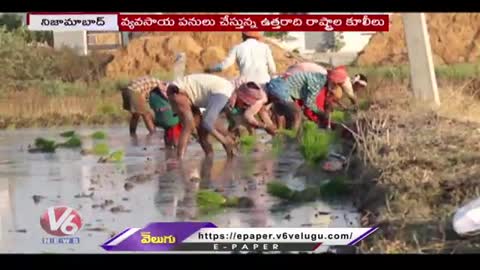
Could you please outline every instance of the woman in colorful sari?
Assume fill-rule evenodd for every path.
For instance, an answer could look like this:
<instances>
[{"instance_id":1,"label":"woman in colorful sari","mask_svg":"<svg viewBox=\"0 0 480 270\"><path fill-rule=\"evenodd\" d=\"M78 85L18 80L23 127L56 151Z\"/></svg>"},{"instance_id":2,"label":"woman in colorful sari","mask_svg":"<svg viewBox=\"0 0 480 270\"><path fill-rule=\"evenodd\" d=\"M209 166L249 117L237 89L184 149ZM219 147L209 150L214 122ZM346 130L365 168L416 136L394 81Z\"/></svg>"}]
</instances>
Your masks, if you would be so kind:
<instances>
[{"instance_id":1,"label":"woman in colorful sari","mask_svg":"<svg viewBox=\"0 0 480 270\"><path fill-rule=\"evenodd\" d=\"M332 110L332 104L341 98L343 93L347 94L352 103L356 105L356 99L351 82L345 67L341 66L327 71L327 74L320 72L298 72L278 78L273 79L266 85L266 89L269 95L273 97L274 102L276 106L275 113L282 119L289 116L291 120L288 128L298 129L301 121L301 111L303 110L304 115L310 120L314 121L323 126L329 126L329 114ZM292 110L292 105L284 106L292 103L296 104L299 110ZM281 120L279 126L284 125Z\"/></svg>"}]
</instances>

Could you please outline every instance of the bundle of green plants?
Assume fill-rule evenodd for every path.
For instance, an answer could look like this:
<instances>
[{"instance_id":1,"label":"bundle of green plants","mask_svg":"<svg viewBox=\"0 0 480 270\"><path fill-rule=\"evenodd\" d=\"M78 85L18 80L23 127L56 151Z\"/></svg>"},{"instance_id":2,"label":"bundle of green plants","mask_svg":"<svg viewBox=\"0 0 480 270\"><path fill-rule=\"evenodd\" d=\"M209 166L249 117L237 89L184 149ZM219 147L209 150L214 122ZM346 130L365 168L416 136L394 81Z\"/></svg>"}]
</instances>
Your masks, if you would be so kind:
<instances>
[{"instance_id":1,"label":"bundle of green plants","mask_svg":"<svg viewBox=\"0 0 480 270\"><path fill-rule=\"evenodd\" d=\"M119 150L111 153L108 158L109 160L110 161L115 162L119 162L123 161L125 154L123 150Z\"/></svg>"},{"instance_id":2,"label":"bundle of green plants","mask_svg":"<svg viewBox=\"0 0 480 270\"><path fill-rule=\"evenodd\" d=\"M123 150L117 150L119 151L115 151L106 156L102 156L98 161L98 163L116 162L120 162L123 161L124 157L125 154Z\"/></svg>"},{"instance_id":3,"label":"bundle of green plants","mask_svg":"<svg viewBox=\"0 0 480 270\"><path fill-rule=\"evenodd\" d=\"M332 121L338 123L344 123L350 120L350 115L346 112L338 110L334 110L330 115Z\"/></svg>"},{"instance_id":4,"label":"bundle of green plants","mask_svg":"<svg viewBox=\"0 0 480 270\"><path fill-rule=\"evenodd\" d=\"M239 143L241 152L245 154L251 153L255 147L256 141L256 136L252 135L244 135L239 138Z\"/></svg>"},{"instance_id":5,"label":"bundle of green plants","mask_svg":"<svg viewBox=\"0 0 480 270\"><path fill-rule=\"evenodd\" d=\"M334 198L346 195L349 193L349 188L347 184L347 180L343 177L342 176L338 176L331 180L327 181L321 184L320 187L320 196L324 198Z\"/></svg>"},{"instance_id":6,"label":"bundle of green plants","mask_svg":"<svg viewBox=\"0 0 480 270\"><path fill-rule=\"evenodd\" d=\"M82 142L80 138L78 136L74 135L72 135L66 142L58 144L57 146L59 147L70 148L77 148L82 146Z\"/></svg>"},{"instance_id":7,"label":"bundle of green plants","mask_svg":"<svg viewBox=\"0 0 480 270\"><path fill-rule=\"evenodd\" d=\"M109 154L110 152L109 146L105 143L99 143L95 144L92 150L92 153L95 155L104 156Z\"/></svg>"},{"instance_id":8,"label":"bundle of green plants","mask_svg":"<svg viewBox=\"0 0 480 270\"><path fill-rule=\"evenodd\" d=\"M59 136L64 137L71 137L75 135L75 131L67 131L59 134L61 135Z\"/></svg>"},{"instance_id":9,"label":"bundle of green plants","mask_svg":"<svg viewBox=\"0 0 480 270\"><path fill-rule=\"evenodd\" d=\"M267 184L267 193L275 197L291 202L309 202L314 201L319 198L325 198L330 199L339 197L347 195L349 191L348 185L347 185L345 180L339 178L337 179L329 180L319 186L308 187L300 191L292 190L285 184L277 181L271 182Z\"/></svg>"},{"instance_id":10,"label":"bundle of green plants","mask_svg":"<svg viewBox=\"0 0 480 270\"><path fill-rule=\"evenodd\" d=\"M203 189L198 191L196 197L197 205L199 209L202 214L213 212L226 207L250 207L254 204L251 200L245 197L227 197L217 192Z\"/></svg>"},{"instance_id":11,"label":"bundle of green plants","mask_svg":"<svg viewBox=\"0 0 480 270\"><path fill-rule=\"evenodd\" d=\"M277 132L278 134L286 137L291 139L295 139L297 135L297 130L287 129L279 129Z\"/></svg>"},{"instance_id":12,"label":"bundle of green plants","mask_svg":"<svg viewBox=\"0 0 480 270\"><path fill-rule=\"evenodd\" d=\"M315 123L310 121L306 121L303 126L303 132L300 143L300 150L307 163L312 164L316 164L326 158L328 154L330 145L338 139L338 135L334 132L327 130L320 129Z\"/></svg>"},{"instance_id":13,"label":"bundle of green plants","mask_svg":"<svg viewBox=\"0 0 480 270\"><path fill-rule=\"evenodd\" d=\"M41 151L39 152L51 153L55 152L57 146L55 141L53 140L49 140L44 138L38 137L40 138L36 138L34 143L36 150Z\"/></svg>"},{"instance_id":14,"label":"bundle of green plants","mask_svg":"<svg viewBox=\"0 0 480 270\"><path fill-rule=\"evenodd\" d=\"M107 136L105 132L101 131L97 131L93 133L92 132L91 137L94 139L100 140L108 138L107 137Z\"/></svg>"},{"instance_id":15,"label":"bundle of green plants","mask_svg":"<svg viewBox=\"0 0 480 270\"><path fill-rule=\"evenodd\" d=\"M267 185L267 191L270 195L283 199L287 199L287 200L291 198L294 191L292 190L286 185L282 183L275 181L273 182L269 182Z\"/></svg>"},{"instance_id":16,"label":"bundle of green plants","mask_svg":"<svg viewBox=\"0 0 480 270\"><path fill-rule=\"evenodd\" d=\"M280 129L279 131L278 129L276 136L273 137L271 142L272 146L271 151L274 156L278 156L279 155L283 152L284 148L284 144L286 143L286 139L295 140L296 140L297 136L297 130L284 129Z\"/></svg>"}]
</instances>

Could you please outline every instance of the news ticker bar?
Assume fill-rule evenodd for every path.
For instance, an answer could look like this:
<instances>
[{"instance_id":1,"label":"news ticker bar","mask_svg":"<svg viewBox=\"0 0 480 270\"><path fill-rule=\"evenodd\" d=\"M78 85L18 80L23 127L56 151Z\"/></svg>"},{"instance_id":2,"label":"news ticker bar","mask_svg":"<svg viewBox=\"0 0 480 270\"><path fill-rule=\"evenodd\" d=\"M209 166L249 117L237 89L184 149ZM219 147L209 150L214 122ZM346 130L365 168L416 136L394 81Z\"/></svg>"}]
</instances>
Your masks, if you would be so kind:
<instances>
[{"instance_id":1,"label":"news ticker bar","mask_svg":"<svg viewBox=\"0 0 480 270\"><path fill-rule=\"evenodd\" d=\"M177 251L213 251L224 252L247 251L314 251L321 246L354 246L377 230L377 227L367 228L219 228L211 222L170 222L166 223L151 223L143 228L128 228L100 246L108 251L149 251L154 252Z\"/></svg>"},{"instance_id":2,"label":"news ticker bar","mask_svg":"<svg viewBox=\"0 0 480 270\"><path fill-rule=\"evenodd\" d=\"M263 31L325 31L329 32L333 31L352 32L357 31L384 32L389 30L390 23L388 14L326 14L322 15L300 14L295 15L289 14L250 14L133 14L111 13L27 13L27 25L30 30L39 31L124 31L128 32L169 31Z\"/></svg>"}]
</instances>

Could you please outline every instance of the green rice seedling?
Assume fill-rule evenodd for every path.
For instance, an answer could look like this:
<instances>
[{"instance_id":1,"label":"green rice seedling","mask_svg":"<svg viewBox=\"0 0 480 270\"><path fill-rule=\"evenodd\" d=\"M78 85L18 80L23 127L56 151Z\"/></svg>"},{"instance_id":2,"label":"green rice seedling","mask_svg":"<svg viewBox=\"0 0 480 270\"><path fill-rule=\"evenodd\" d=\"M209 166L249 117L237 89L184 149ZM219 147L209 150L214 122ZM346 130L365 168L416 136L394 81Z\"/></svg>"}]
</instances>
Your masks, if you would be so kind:
<instances>
[{"instance_id":1,"label":"green rice seedling","mask_svg":"<svg viewBox=\"0 0 480 270\"><path fill-rule=\"evenodd\" d=\"M101 131L97 131L93 133L92 132L91 137L94 139L100 140L108 138L107 137L107 136L105 132Z\"/></svg>"},{"instance_id":2,"label":"green rice seedling","mask_svg":"<svg viewBox=\"0 0 480 270\"><path fill-rule=\"evenodd\" d=\"M333 132L325 130L321 130L317 127L315 123L308 121L303 125L303 133L300 144L300 150L302 154L306 160L309 164L315 164L319 162L327 157L330 145L337 139L337 135Z\"/></svg>"},{"instance_id":3,"label":"green rice seedling","mask_svg":"<svg viewBox=\"0 0 480 270\"><path fill-rule=\"evenodd\" d=\"M296 130L284 129L280 129L279 131L278 129L278 134L283 135L291 139L295 139L297 135L297 131Z\"/></svg>"},{"instance_id":4,"label":"green rice seedling","mask_svg":"<svg viewBox=\"0 0 480 270\"><path fill-rule=\"evenodd\" d=\"M268 193L273 196L283 199L285 199L287 200L291 198L294 192L286 185L282 183L276 181L274 182L269 182L267 185L267 193Z\"/></svg>"},{"instance_id":5,"label":"green rice seedling","mask_svg":"<svg viewBox=\"0 0 480 270\"><path fill-rule=\"evenodd\" d=\"M103 156L108 155L110 151L108 145L105 143L97 143L99 144L95 144L95 146L93 148L93 154Z\"/></svg>"},{"instance_id":6,"label":"green rice seedling","mask_svg":"<svg viewBox=\"0 0 480 270\"><path fill-rule=\"evenodd\" d=\"M273 137L271 142L272 146L271 151L274 156L278 156L279 155L283 152L284 148L285 141L286 137L288 139L295 140L297 137L297 131L295 130L283 129L279 129L277 135Z\"/></svg>"},{"instance_id":7,"label":"green rice seedling","mask_svg":"<svg viewBox=\"0 0 480 270\"><path fill-rule=\"evenodd\" d=\"M206 217L203 215L208 215L210 216L220 212L226 207L244 207L242 208L250 207L254 204L252 200L246 197L227 197L217 192L209 190L198 190L196 198L198 207L203 217Z\"/></svg>"},{"instance_id":8,"label":"green rice seedling","mask_svg":"<svg viewBox=\"0 0 480 270\"><path fill-rule=\"evenodd\" d=\"M59 134L61 135L59 136L64 137L71 137L75 135L75 131L67 131Z\"/></svg>"},{"instance_id":9,"label":"green rice seedling","mask_svg":"<svg viewBox=\"0 0 480 270\"><path fill-rule=\"evenodd\" d=\"M110 154L108 160L114 162L121 162L124 158L125 153L124 152L123 150L117 150L119 151L115 151Z\"/></svg>"},{"instance_id":10,"label":"green rice seedling","mask_svg":"<svg viewBox=\"0 0 480 270\"><path fill-rule=\"evenodd\" d=\"M283 150L283 143L284 143L282 138L280 137L282 136L276 136L272 139L271 143L272 143L271 153L272 152L274 156L277 156L281 154Z\"/></svg>"},{"instance_id":11,"label":"green rice seedling","mask_svg":"<svg viewBox=\"0 0 480 270\"><path fill-rule=\"evenodd\" d=\"M55 141L51 140L48 140L40 137L35 139L35 147L41 152L51 153L55 152L57 146Z\"/></svg>"},{"instance_id":12,"label":"green rice seedling","mask_svg":"<svg viewBox=\"0 0 480 270\"><path fill-rule=\"evenodd\" d=\"M344 177L337 177L327 182L326 182L320 186L320 195L324 198L332 198L341 197L347 195L349 191L349 188Z\"/></svg>"},{"instance_id":13,"label":"green rice seedling","mask_svg":"<svg viewBox=\"0 0 480 270\"><path fill-rule=\"evenodd\" d=\"M226 198L226 200L224 204L227 207L235 207L239 205L240 199L239 197L228 197L230 198Z\"/></svg>"},{"instance_id":14,"label":"green rice seedling","mask_svg":"<svg viewBox=\"0 0 480 270\"><path fill-rule=\"evenodd\" d=\"M298 202L311 202L316 200L320 195L320 190L316 187L308 187L301 191L293 191L291 198L291 201Z\"/></svg>"},{"instance_id":15,"label":"green rice seedling","mask_svg":"<svg viewBox=\"0 0 480 270\"><path fill-rule=\"evenodd\" d=\"M58 147L71 148L77 148L82 146L82 142L80 138L77 136L75 135L71 137L65 142L57 145Z\"/></svg>"},{"instance_id":16,"label":"green rice seedling","mask_svg":"<svg viewBox=\"0 0 480 270\"><path fill-rule=\"evenodd\" d=\"M227 199L222 195L217 192L212 191L208 190L199 190L196 197L197 205L202 215L209 214L213 214L219 212L225 205L227 201Z\"/></svg>"},{"instance_id":17,"label":"green rice seedling","mask_svg":"<svg viewBox=\"0 0 480 270\"><path fill-rule=\"evenodd\" d=\"M350 118L349 114L343 111L335 110L330 114L330 116L332 121L338 123L343 123L349 120L350 120Z\"/></svg>"},{"instance_id":18,"label":"green rice seedling","mask_svg":"<svg viewBox=\"0 0 480 270\"><path fill-rule=\"evenodd\" d=\"M256 137L252 135L244 135L240 137L239 141L240 145L240 149L242 153L247 154L252 152L255 147L256 141Z\"/></svg>"}]
</instances>

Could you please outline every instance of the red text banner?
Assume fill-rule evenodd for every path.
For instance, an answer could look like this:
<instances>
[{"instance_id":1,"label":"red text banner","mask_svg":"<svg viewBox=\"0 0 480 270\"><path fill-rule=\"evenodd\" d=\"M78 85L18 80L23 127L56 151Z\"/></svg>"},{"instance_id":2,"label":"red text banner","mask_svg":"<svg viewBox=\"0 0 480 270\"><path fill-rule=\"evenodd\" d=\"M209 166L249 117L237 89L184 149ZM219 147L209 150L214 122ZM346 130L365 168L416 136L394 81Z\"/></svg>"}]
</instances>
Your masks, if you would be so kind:
<instances>
[{"instance_id":1,"label":"red text banner","mask_svg":"<svg viewBox=\"0 0 480 270\"><path fill-rule=\"evenodd\" d=\"M253 15L235 14L141 14L119 14L118 19L119 31L137 32L160 31L274 31L325 31L329 32L334 31L346 32L361 31L384 32L389 30L389 15L383 14L374 14L362 15L356 14L350 15L346 14L336 15L332 14L318 15L263 15L255 14Z\"/></svg>"}]
</instances>

